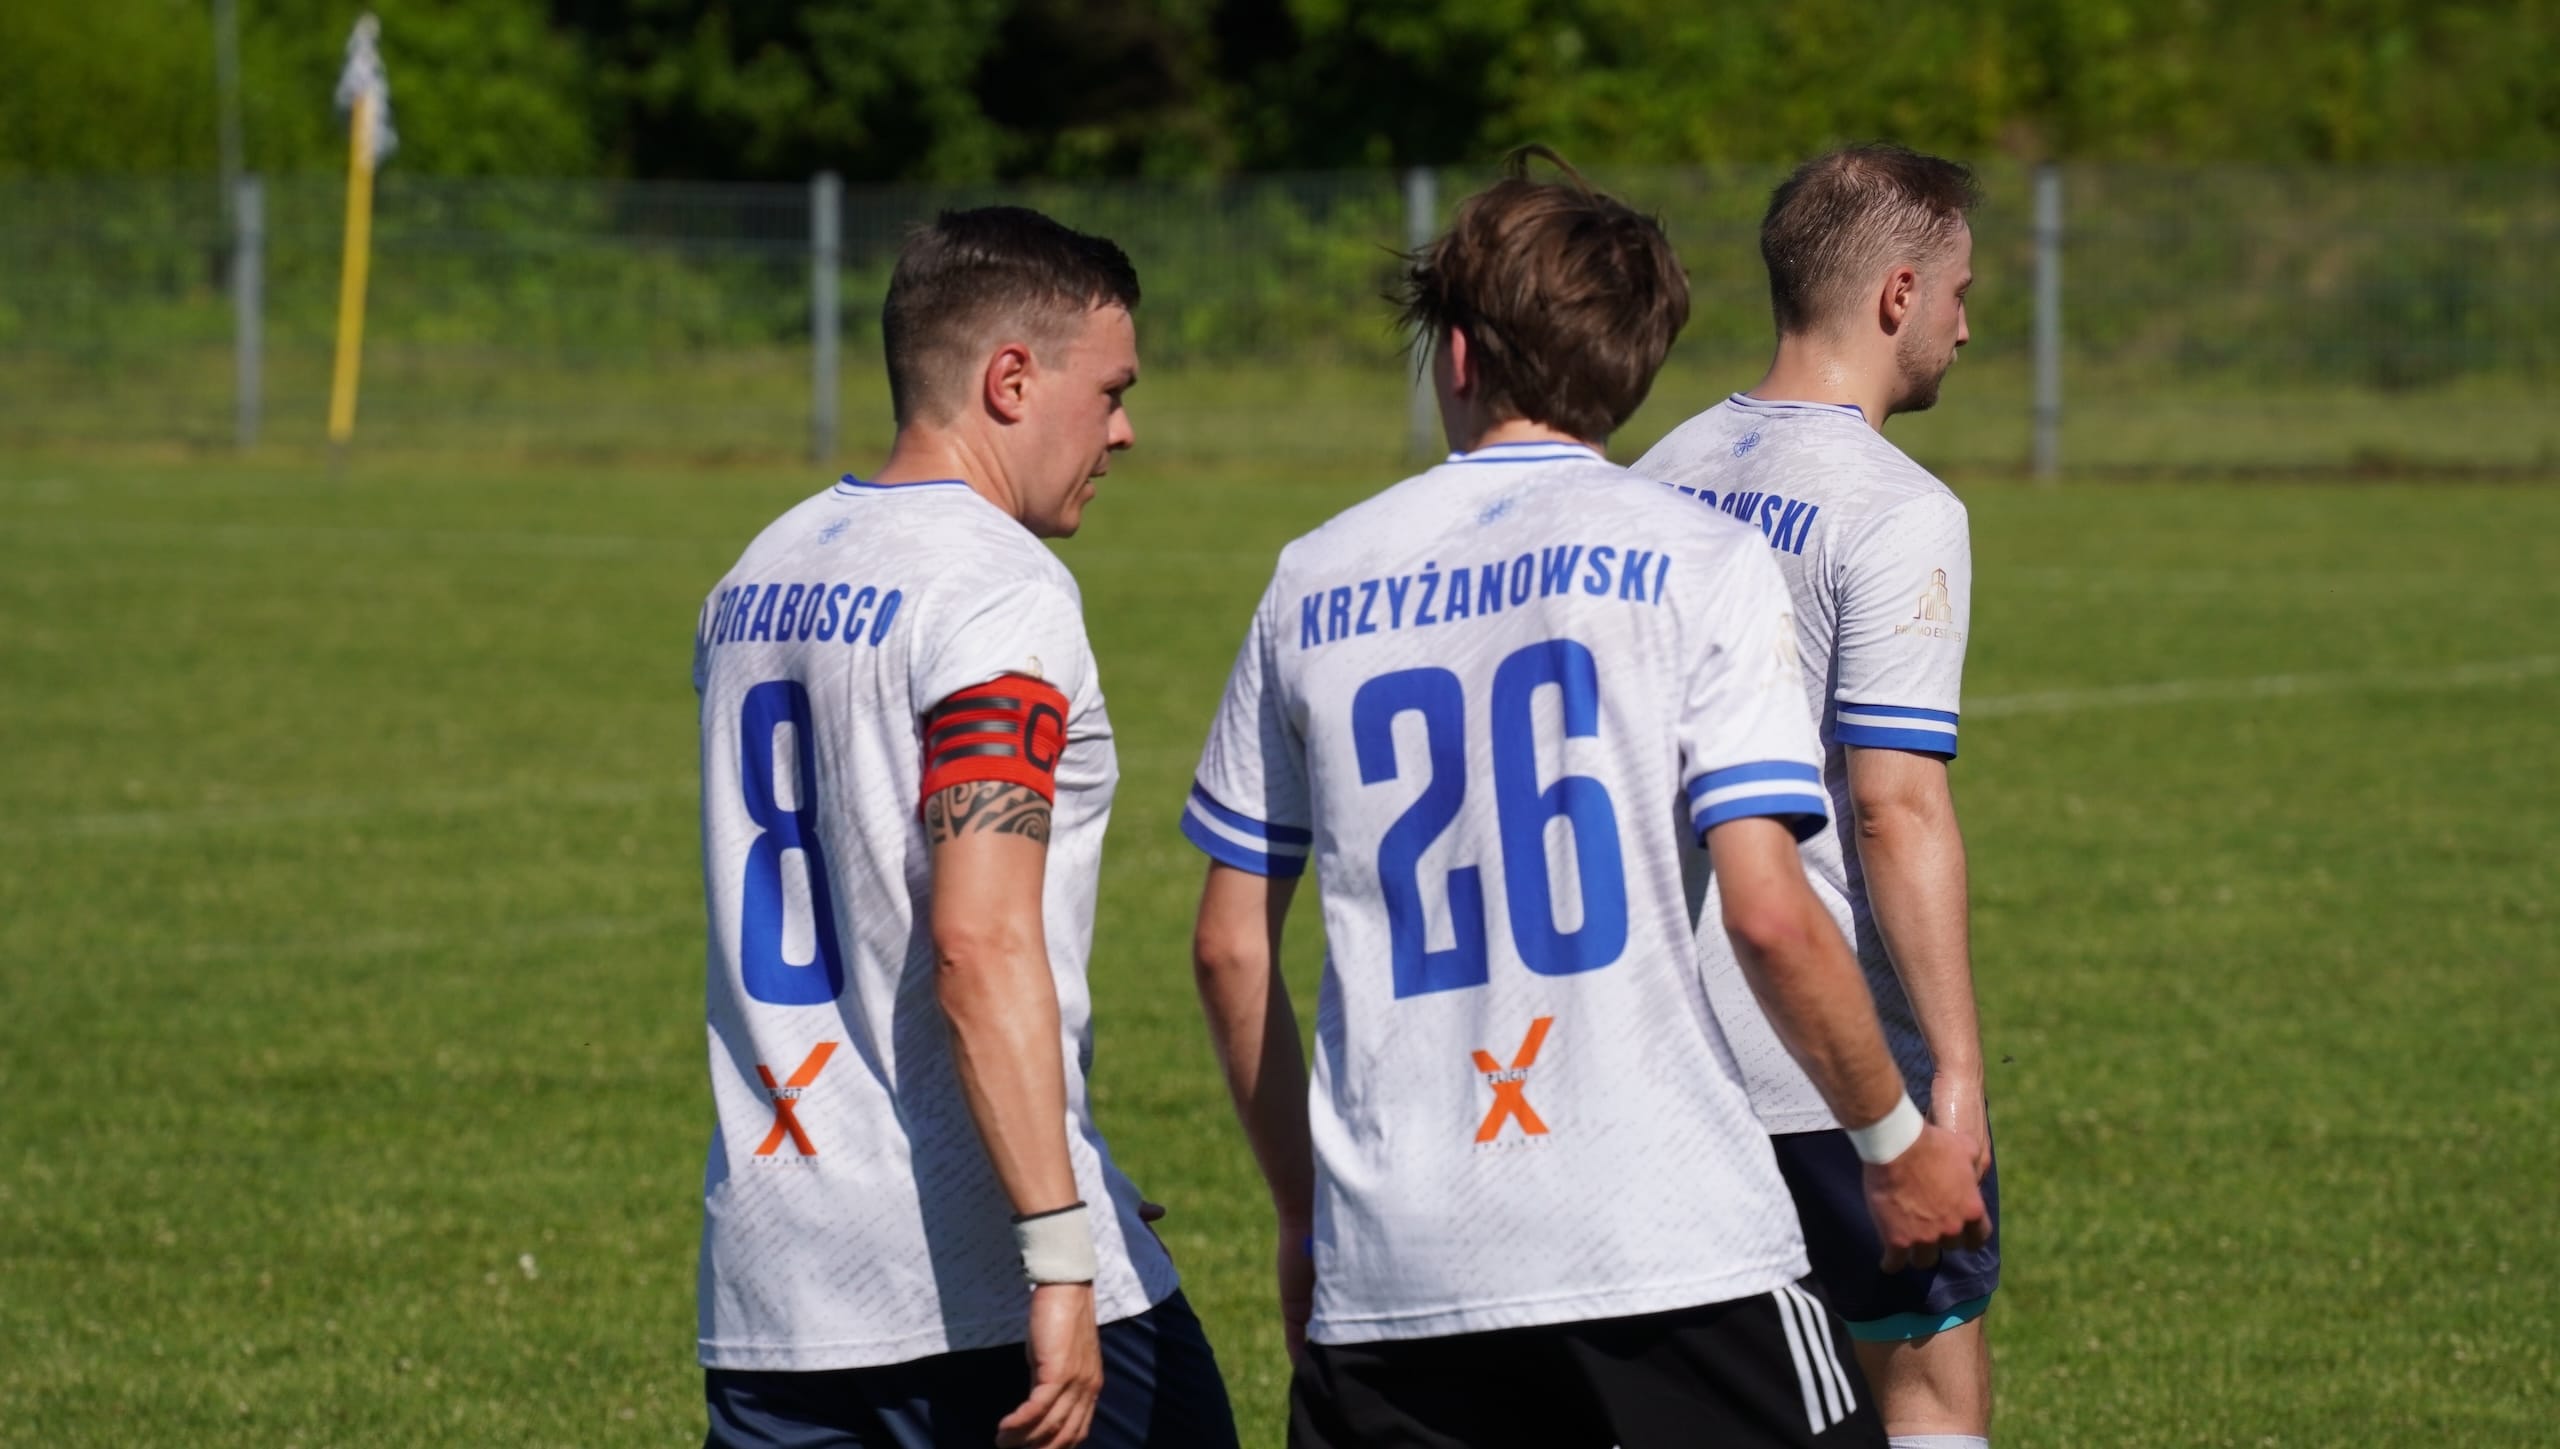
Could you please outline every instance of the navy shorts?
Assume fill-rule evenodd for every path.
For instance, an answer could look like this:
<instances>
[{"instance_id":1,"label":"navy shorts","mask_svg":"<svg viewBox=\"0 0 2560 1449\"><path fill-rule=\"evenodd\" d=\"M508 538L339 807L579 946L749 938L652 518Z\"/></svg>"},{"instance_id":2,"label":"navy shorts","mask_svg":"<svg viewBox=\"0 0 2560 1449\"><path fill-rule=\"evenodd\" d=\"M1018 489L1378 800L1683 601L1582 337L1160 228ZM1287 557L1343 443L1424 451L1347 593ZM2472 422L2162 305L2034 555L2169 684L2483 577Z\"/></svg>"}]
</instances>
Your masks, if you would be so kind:
<instances>
[{"instance_id":1,"label":"navy shorts","mask_svg":"<svg viewBox=\"0 0 2560 1449\"><path fill-rule=\"evenodd\" d=\"M1886 1274L1878 1267L1883 1250L1864 1197L1861 1162L1844 1130L1775 1135L1772 1145L1802 1222L1813 1272L1854 1338L1866 1341L1896 1341L1926 1337L1981 1317L1998 1285L2000 1264L1997 1161L1980 1185L1995 1233L1981 1248L1944 1253L1935 1267Z\"/></svg>"},{"instance_id":2,"label":"navy shorts","mask_svg":"<svg viewBox=\"0 0 2560 1449\"><path fill-rule=\"evenodd\" d=\"M999 1422L1022 1404L1031 1384L1024 1349L1020 1344L950 1353L894 1365L814 1372L705 1371L709 1422L705 1449L988 1449ZM1227 1393L1202 1325L1179 1291L1145 1313L1100 1327L1099 1337L1105 1377L1087 1443L1093 1449L1236 1449L1238 1441Z\"/></svg>"}]
</instances>

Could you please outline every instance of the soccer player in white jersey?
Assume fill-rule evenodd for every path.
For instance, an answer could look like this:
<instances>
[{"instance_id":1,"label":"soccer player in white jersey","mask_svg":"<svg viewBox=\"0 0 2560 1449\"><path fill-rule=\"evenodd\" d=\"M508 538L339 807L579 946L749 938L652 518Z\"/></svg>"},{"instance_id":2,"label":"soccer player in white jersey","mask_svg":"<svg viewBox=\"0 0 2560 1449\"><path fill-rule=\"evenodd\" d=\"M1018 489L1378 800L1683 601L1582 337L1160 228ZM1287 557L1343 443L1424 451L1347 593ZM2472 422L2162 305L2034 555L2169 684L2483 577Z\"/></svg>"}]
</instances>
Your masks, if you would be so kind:
<instances>
[{"instance_id":1,"label":"soccer player in white jersey","mask_svg":"<svg viewBox=\"0 0 2560 1449\"><path fill-rule=\"evenodd\" d=\"M1875 145L1840 150L1803 165L1775 192L1761 230L1780 342L1766 378L1675 430L1634 466L1695 506L1753 524L1787 581L1811 707L1820 721L1831 820L1802 847L1817 892L1856 948L1907 1086L1936 1122L1970 1142L1993 1215L1998 1210L1968 943L1966 856L1949 788L1970 607L1970 552L1965 508L1942 483L1883 438L1887 418L1931 406L1966 334L1974 182L1963 166L1896 147ZM1765 1022L1708 911L1700 929L1718 1008L1797 1200L1817 1275L1850 1325L1895 1445L1908 1449L1979 1449L1989 1441L1990 1365L1981 1318L1998 1283L1998 1243L1945 1255L1935 1266L1885 1273L1857 1192L1857 1164L1832 1111Z\"/></svg>"},{"instance_id":2,"label":"soccer player in white jersey","mask_svg":"<svg viewBox=\"0 0 2560 1449\"><path fill-rule=\"evenodd\" d=\"M898 434L877 477L845 480L790 509L758 536L704 604L694 667L701 698L703 849L709 910L708 1047L717 1118L706 1175L698 1315L713 1446L1115 1446L1186 1449L1237 1442L1218 1370L1133 1187L1112 1163L1085 1096L1093 1042L1086 979L1102 841L1117 777L1113 733L1070 573L1038 540L1074 534L1112 455L1135 440L1121 398L1136 381L1136 274L1119 248L1021 208L948 212L908 240L890 282L882 323Z\"/></svg>"},{"instance_id":3,"label":"soccer player in white jersey","mask_svg":"<svg viewBox=\"0 0 2560 1449\"><path fill-rule=\"evenodd\" d=\"M1640 403L1687 312L1687 282L1658 226L1579 180L1530 181L1523 157L1410 266L1404 315L1432 359L1451 456L1287 546L1251 623L1201 762L1183 829L1210 857L1194 957L1211 1031L1278 1212L1280 1297L1293 1349L1292 1445L1445 1444L1484 1449L1881 1444L1881 1432L1836 1326L1815 1295L1785 1186L1709 1010L1692 933L1689 857L1703 838L1727 878L1726 917L1776 1020L1875 1160L1867 1185L1894 1251L1926 1259L1979 1228L1982 1209L1963 1145L1922 1121L1904 1094L1850 953L1805 884L1794 841L1823 821L1816 740L1800 702L1784 591L1756 534L1710 512L1665 512L1659 487L1605 461L1603 443ZM1296 878L1315 863L1327 942L1312 1087L1276 955Z\"/></svg>"}]
</instances>

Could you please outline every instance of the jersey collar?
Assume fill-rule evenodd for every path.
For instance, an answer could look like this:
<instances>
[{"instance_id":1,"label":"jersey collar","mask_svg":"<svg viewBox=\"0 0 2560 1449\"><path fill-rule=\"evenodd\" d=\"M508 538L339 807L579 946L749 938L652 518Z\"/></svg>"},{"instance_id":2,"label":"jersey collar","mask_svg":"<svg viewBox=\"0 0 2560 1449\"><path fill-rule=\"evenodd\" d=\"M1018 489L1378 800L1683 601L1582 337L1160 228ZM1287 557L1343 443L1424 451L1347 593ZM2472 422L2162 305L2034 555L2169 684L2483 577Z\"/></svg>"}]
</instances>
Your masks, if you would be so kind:
<instances>
[{"instance_id":1,"label":"jersey collar","mask_svg":"<svg viewBox=\"0 0 2560 1449\"><path fill-rule=\"evenodd\" d=\"M895 484L885 484L866 481L848 473L840 479L835 491L842 495L849 496L860 493L887 493L913 489L937 489L951 487L967 489L969 485L962 479L934 479Z\"/></svg>"},{"instance_id":2,"label":"jersey collar","mask_svg":"<svg viewBox=\"0 0 2560 1449\"><path fill-rule=\"evenodd\" d=\"M1841 414L1865 422L1862 410L1854 404L1841 404L1798 401L1778 401L1759 399L1740 392L1729 395L1728 402L1745 410L1761 413L1802 412Z\"/></svg>"},{"instance_id":3,"label":"jersey collar","mask_svg":"<svg viewBox=\"0 0 2560 1449\"><path fill-rule=\"evenodd\" d=\"M1565 459L1580 460L1595 460L1603 457L1599 450L1585 444L1538 441L1493 444L1470 452L1451 452L1445 461L1451 464L1502 464L1540 462Z\"/></svg>"}]
</instances>

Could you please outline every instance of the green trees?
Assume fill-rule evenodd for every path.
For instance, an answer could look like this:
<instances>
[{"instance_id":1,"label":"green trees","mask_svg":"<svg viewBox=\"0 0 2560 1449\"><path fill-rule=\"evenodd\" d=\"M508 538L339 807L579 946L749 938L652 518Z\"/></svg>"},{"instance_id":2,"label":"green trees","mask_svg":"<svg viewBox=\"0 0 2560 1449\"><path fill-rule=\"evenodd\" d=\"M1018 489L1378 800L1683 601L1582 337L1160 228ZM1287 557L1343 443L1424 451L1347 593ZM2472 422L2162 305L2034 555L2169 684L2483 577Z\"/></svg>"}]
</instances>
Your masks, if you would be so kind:
<instances>
[{"instance_id":1,"label":"green trees","mask_svg":"<svg viewBox=\"0 0 2560 1449\"><path fill-rule=\"evenodd\" d=\"M2552 161L2560 149L2560 0L2235 0L2215 5L2127 0L1924 0L1893 8L1846 0L814 0L378 0L407 149L400 164L426 173L796 178L825 166L858 180L976 180L1448 162L1481 158L1522 139L1548 139L1579 155L1640 163L1784 159L1844 138L1882 135L1966 155L2166 160ZM39 0L0 6L0 175L210 170L213 105L207 0ZM352 0L240 0L251 163L274 173L335 164L329 96Z\"/></svg>"},{"instance_id":2,"label":"green trees","mask_svg":"<svg viewBox=\"0 0 2560 1449\"><path fill-rule=\"evenodd\" d=\"M30 0L0 5L0 175L213 173L217 164L213 44L207 0ZM444 175L578 175L595 171L603 155L582 42L549 24L537 0L372 0L383 22L403 168ZM343 167L345 140L331 103L347 33L360 6L342 0L240 0L243 132L250 166L281 175Z\"/></svg>"}]
</instances>

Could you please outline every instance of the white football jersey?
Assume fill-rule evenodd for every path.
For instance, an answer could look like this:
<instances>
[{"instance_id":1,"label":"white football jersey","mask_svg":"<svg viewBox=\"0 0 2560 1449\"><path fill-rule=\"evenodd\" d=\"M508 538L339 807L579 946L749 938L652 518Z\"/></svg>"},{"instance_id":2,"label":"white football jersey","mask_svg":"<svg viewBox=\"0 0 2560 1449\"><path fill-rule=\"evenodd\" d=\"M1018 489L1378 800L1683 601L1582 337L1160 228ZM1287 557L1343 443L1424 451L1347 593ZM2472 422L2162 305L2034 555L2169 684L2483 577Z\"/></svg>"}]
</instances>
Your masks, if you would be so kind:
<instances>
[{"instance_id":1,"label":"white football jersey","mask_svg":"<svg viewBox=\"0 0 2560 1449\"><path fill-rule=\"evenodd\" d=\"M1831 821L1802 847L1808 875L1860 958L1891 1048L1915 1102L1927 1106L1934 1062L1874 923L1857 855L1843 843L1851 816L1845 746L1884 747L1955 756L1972 578L1967 511L1946 486L1869 426L1853 406L1764 401L1737 394L1672 431L1635 466L1700 507L1743 519L1759 529L1789 588L1810 706L1820 723ZM1764 1121L1774 1133L1819 1130L1839 1125L1776 1036L1743 979L1711 898L1699 930L1716 1004Z\"/></svg>"},{"instance_id":2,"label":"white football jersey","mask_svg":"<svg viewBox=\"0 0 2560 1449\"><path fill-rule=\"evenodd\" d=\"M1067 1069L1068 1140L1080 1194L1093 1208L1101 1321L1139 1314L1175 1290L1175 1273L1090 1117L1085 1084L1092 1048L1086 975L1103 837L1118 774L1112 733L1071 574L1017 522L958 482L880 486L850 479L786 512L748 547L702 608L694 670L701 698L703 856L708 909L708 1050L717 1121L708 1156L699 1285L700 1361L714 1368L799 1371L868 1366L1024 1340L1028 1293L1005 1198L965 1101L936 992L927 843L920 817L924 713L954 692L1010 673L1042 678L1067 698L1042 907Z\"/></svg>"},{"instance_id":3,"label":"white football jersey","mask_svg":"<svg viewBox=\"0 0 2560 1449\"><path fill-rule=\"evenodd\" d=\"M1327 958L1319 1000L1310 1109L1318 1169L1314 1339L1330 1343L1423 1337L1666 1311L1766 1292L1807 1271L1796 1215L1706 999L1693 937L1688 858L1704 828L1747 815L1777 816L1801 834L1822 821L1817 742L1803 709L1785 593L1756 534L1709 513L1665 511L1660 489L1574 445L1526 443L1458 456L1355 507L1284 549L1239 655L1184 818L1185 833L1218 862L1268 875L1319 869Z\"/></svg>"}]
</instances>

